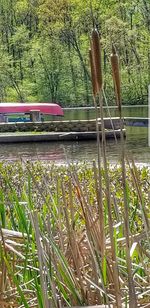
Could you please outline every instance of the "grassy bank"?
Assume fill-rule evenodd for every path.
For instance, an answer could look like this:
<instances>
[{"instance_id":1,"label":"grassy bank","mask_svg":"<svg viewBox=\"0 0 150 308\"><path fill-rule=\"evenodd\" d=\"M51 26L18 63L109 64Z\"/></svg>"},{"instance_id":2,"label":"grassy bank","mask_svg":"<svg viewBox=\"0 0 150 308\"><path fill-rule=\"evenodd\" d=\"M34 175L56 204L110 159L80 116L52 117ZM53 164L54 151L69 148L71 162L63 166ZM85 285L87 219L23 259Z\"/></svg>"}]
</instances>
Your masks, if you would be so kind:
<instances>
[{"instance_id":1,"label":"grassy bank","mask_svg":"<svg viewBox=\"0 0 150 308\"><path fill-rule=\"evenodd\" d=\"M0 307L51 307L78 306L115 303L115 287L113 269L112 247L110 237L110 229L108 213L107 192L105 185L105 174L102 169L102 197L100 194L98 175L98 170L94 162L92 167L85 164L66 167L58 167L51 165L45 165L41 163L23 163L19 162L14 164L0 164L0 218L1 222L0 251ZM150 284L149 277L150 271L149 218L150 214L149 195L150 172L147 168L137 169L132 162L127 164L127 200L129 217L130 241L130 257L137 301L140 307L149 307L145 304L150 302ZM111 200L111 211L113 223L113 234L119 279L119 290L122 302L126 307L131 295L128 286L128 265L126 261L126 254L124 216L124 200L121 177L121 166L109 168ZM99 206L101 196L104 208L104 214L103 227ZM102 229L105 237L104 246L102 248Z\"/></svg>"}]
</instances>

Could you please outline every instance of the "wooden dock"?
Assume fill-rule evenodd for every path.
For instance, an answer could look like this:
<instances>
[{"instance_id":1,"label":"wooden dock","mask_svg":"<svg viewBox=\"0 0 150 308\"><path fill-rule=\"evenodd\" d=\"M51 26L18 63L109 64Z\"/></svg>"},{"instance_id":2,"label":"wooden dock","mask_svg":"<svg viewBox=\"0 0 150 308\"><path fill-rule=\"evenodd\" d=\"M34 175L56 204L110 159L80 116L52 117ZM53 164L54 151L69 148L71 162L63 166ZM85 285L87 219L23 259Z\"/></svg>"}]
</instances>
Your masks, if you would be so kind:
<instances>
[{"instance_id":1,"label":"wooden dock","mask_svg":"<svg viewBox=\"0 0 150 308\"><path fill-rule=\"evenodd\" d=\"M90 120L65 120L57 121L35 122L29 122L21 123L23 122L4 123L0 123L0 143L31 142L54 141L73 141L88 140L92 140L97 139L96 122L95 118ZM120 118L104 118L105 133L106 139L120 138ZM102 120L98 119L99 132L99 136L101 139L101 121ZM125 129L124 134L125 136Z\"/></svg>"},{"instance_id":2,"label":"wooden dock","mask_svg":"<svg viewBox=\"0 0 150 308\"><path fill-rule=\"evenodd\" d=\"M0 143L37 142L42 142L46 141L50 142L57 141L69 141L92 140L96 140L97 136L96 129L96 123L94 119L89 120L70 120L53 121L43 122L11 123L0 123ZM104 119L105 127L105 131L106 139L120 138L120 118L112 118L111 121L108 117ZM128 117L124 118L124 127L128 126L143 127L147 127L149 119L147 118ZM99 135L101 139L101 122L99 118L99 128L100 130ZM124 136L126 135L125 129L123 130ZM113 123L114 131L112 128L112 122Z\"/></svg>"},{"instance_id":3,"label":"wooden dock","mask_svg":"<svg viewBox=\"0 0 150 308\"><path fill-rule=\"evenodd\" d=\"M22 132L4 133L0 133L0 143L11 143L30 142L39 142L50 141L52 142L57 141L61 142L62 141L72 141L91 140L96 140L97 136L97 133L92 131L87 131L89 132L36 132L38 133L32 132ZM114 135L115 133L116 138L120 138L120 130L114 130L116 131L111 130L107 130L105 133L106 139L110 139L115 138ZM101 131L100 134L100 139L101 137ZM125 129L124 131L124 136L125 134Z\"/></svg>"}]
</instances>

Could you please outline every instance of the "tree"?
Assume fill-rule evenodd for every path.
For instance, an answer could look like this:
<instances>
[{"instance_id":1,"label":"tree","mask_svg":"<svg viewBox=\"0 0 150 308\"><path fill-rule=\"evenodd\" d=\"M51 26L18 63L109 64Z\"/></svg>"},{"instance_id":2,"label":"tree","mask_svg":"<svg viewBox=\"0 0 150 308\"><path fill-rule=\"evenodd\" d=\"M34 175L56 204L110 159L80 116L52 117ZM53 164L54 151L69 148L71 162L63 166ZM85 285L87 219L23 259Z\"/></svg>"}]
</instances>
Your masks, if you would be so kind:
<instances>
[{"instance_id":1,"label":"tree","mask_svg":"<svg viewBox=\"0 0 150 308\"><path fill-rule=\"evenodd\" d=\"M63 106L74 105L86 105L92 103L91 94L91 81L88 57L88 51L90 43L90 35L93 24L100 30L103 47L104 79L104 86L108 100L112 105L113 97L113 86L109 59L111 51L111 43L115 44L121 60L122 84L123 103L143 103L146 98L147 90L147 86L150 80L150 2L143 0L119 0L114 2L113 0L92 0L92 5L85 0L60 0L56 1L52 0L0 0L0 47L1 62L0 79L0 100L38 101L57 101L61 102Z\"/></svg>"}]
</instances>

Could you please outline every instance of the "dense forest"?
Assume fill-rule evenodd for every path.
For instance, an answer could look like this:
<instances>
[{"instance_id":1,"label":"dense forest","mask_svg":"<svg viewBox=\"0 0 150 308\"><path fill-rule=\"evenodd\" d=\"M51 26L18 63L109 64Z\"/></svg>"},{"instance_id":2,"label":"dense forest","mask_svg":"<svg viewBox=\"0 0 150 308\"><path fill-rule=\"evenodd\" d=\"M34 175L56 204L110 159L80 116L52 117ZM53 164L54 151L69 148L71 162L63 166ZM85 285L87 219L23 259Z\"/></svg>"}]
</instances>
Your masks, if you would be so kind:
<instances>
[{"instance_id":1,"label":"dense forest","mask_svg":"<svg viewBox=\"0 0 150 308\"><path fill-rule=\"evenodd\" d=\"M90 42L90 34L94 24L101 34L101 38L103 49L102 57L103 61L104 88L109 104L114 104L114 95L110 61L111 48L112 42L116 46L120 59L122 82L122 96L124 104L142 104L146 103L147 97L147 88L150 83L150 0L56 0L0 0L0 101L57 101L63 106L79 106L92 105L91 82L88 54Z\"/></svg>"}]
</instances>

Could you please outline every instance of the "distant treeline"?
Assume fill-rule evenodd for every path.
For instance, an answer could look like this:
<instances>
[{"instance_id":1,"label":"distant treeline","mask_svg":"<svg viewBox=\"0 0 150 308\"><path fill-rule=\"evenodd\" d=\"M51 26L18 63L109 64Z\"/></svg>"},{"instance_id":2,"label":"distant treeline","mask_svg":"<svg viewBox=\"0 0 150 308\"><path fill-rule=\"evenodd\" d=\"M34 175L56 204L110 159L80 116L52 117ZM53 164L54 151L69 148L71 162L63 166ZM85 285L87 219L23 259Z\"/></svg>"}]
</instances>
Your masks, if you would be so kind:
<instances>
[{"instance_id":1,"label":"distant treeline","mask_svg":"<svg viewBox=\"0 0 150 308\"><path fill-rule=\"evenodd\" d=\"M109 0L27 0L0 0L0 101L58 101L64 106L76 106L92 105L91 82L88 54L90 42L90 35L94 23L101 34L101 38L103 47L103 52L102 56L103 60L104 88L109 104L114 104L114 94L110 63L111 46L114 42L120 58L122 81L122 96L124 104L137 104L145 103L147 99L147 88L150 83L150 2L146 0L123 0L119 1Z\"/></svg>"}]
</instances>

